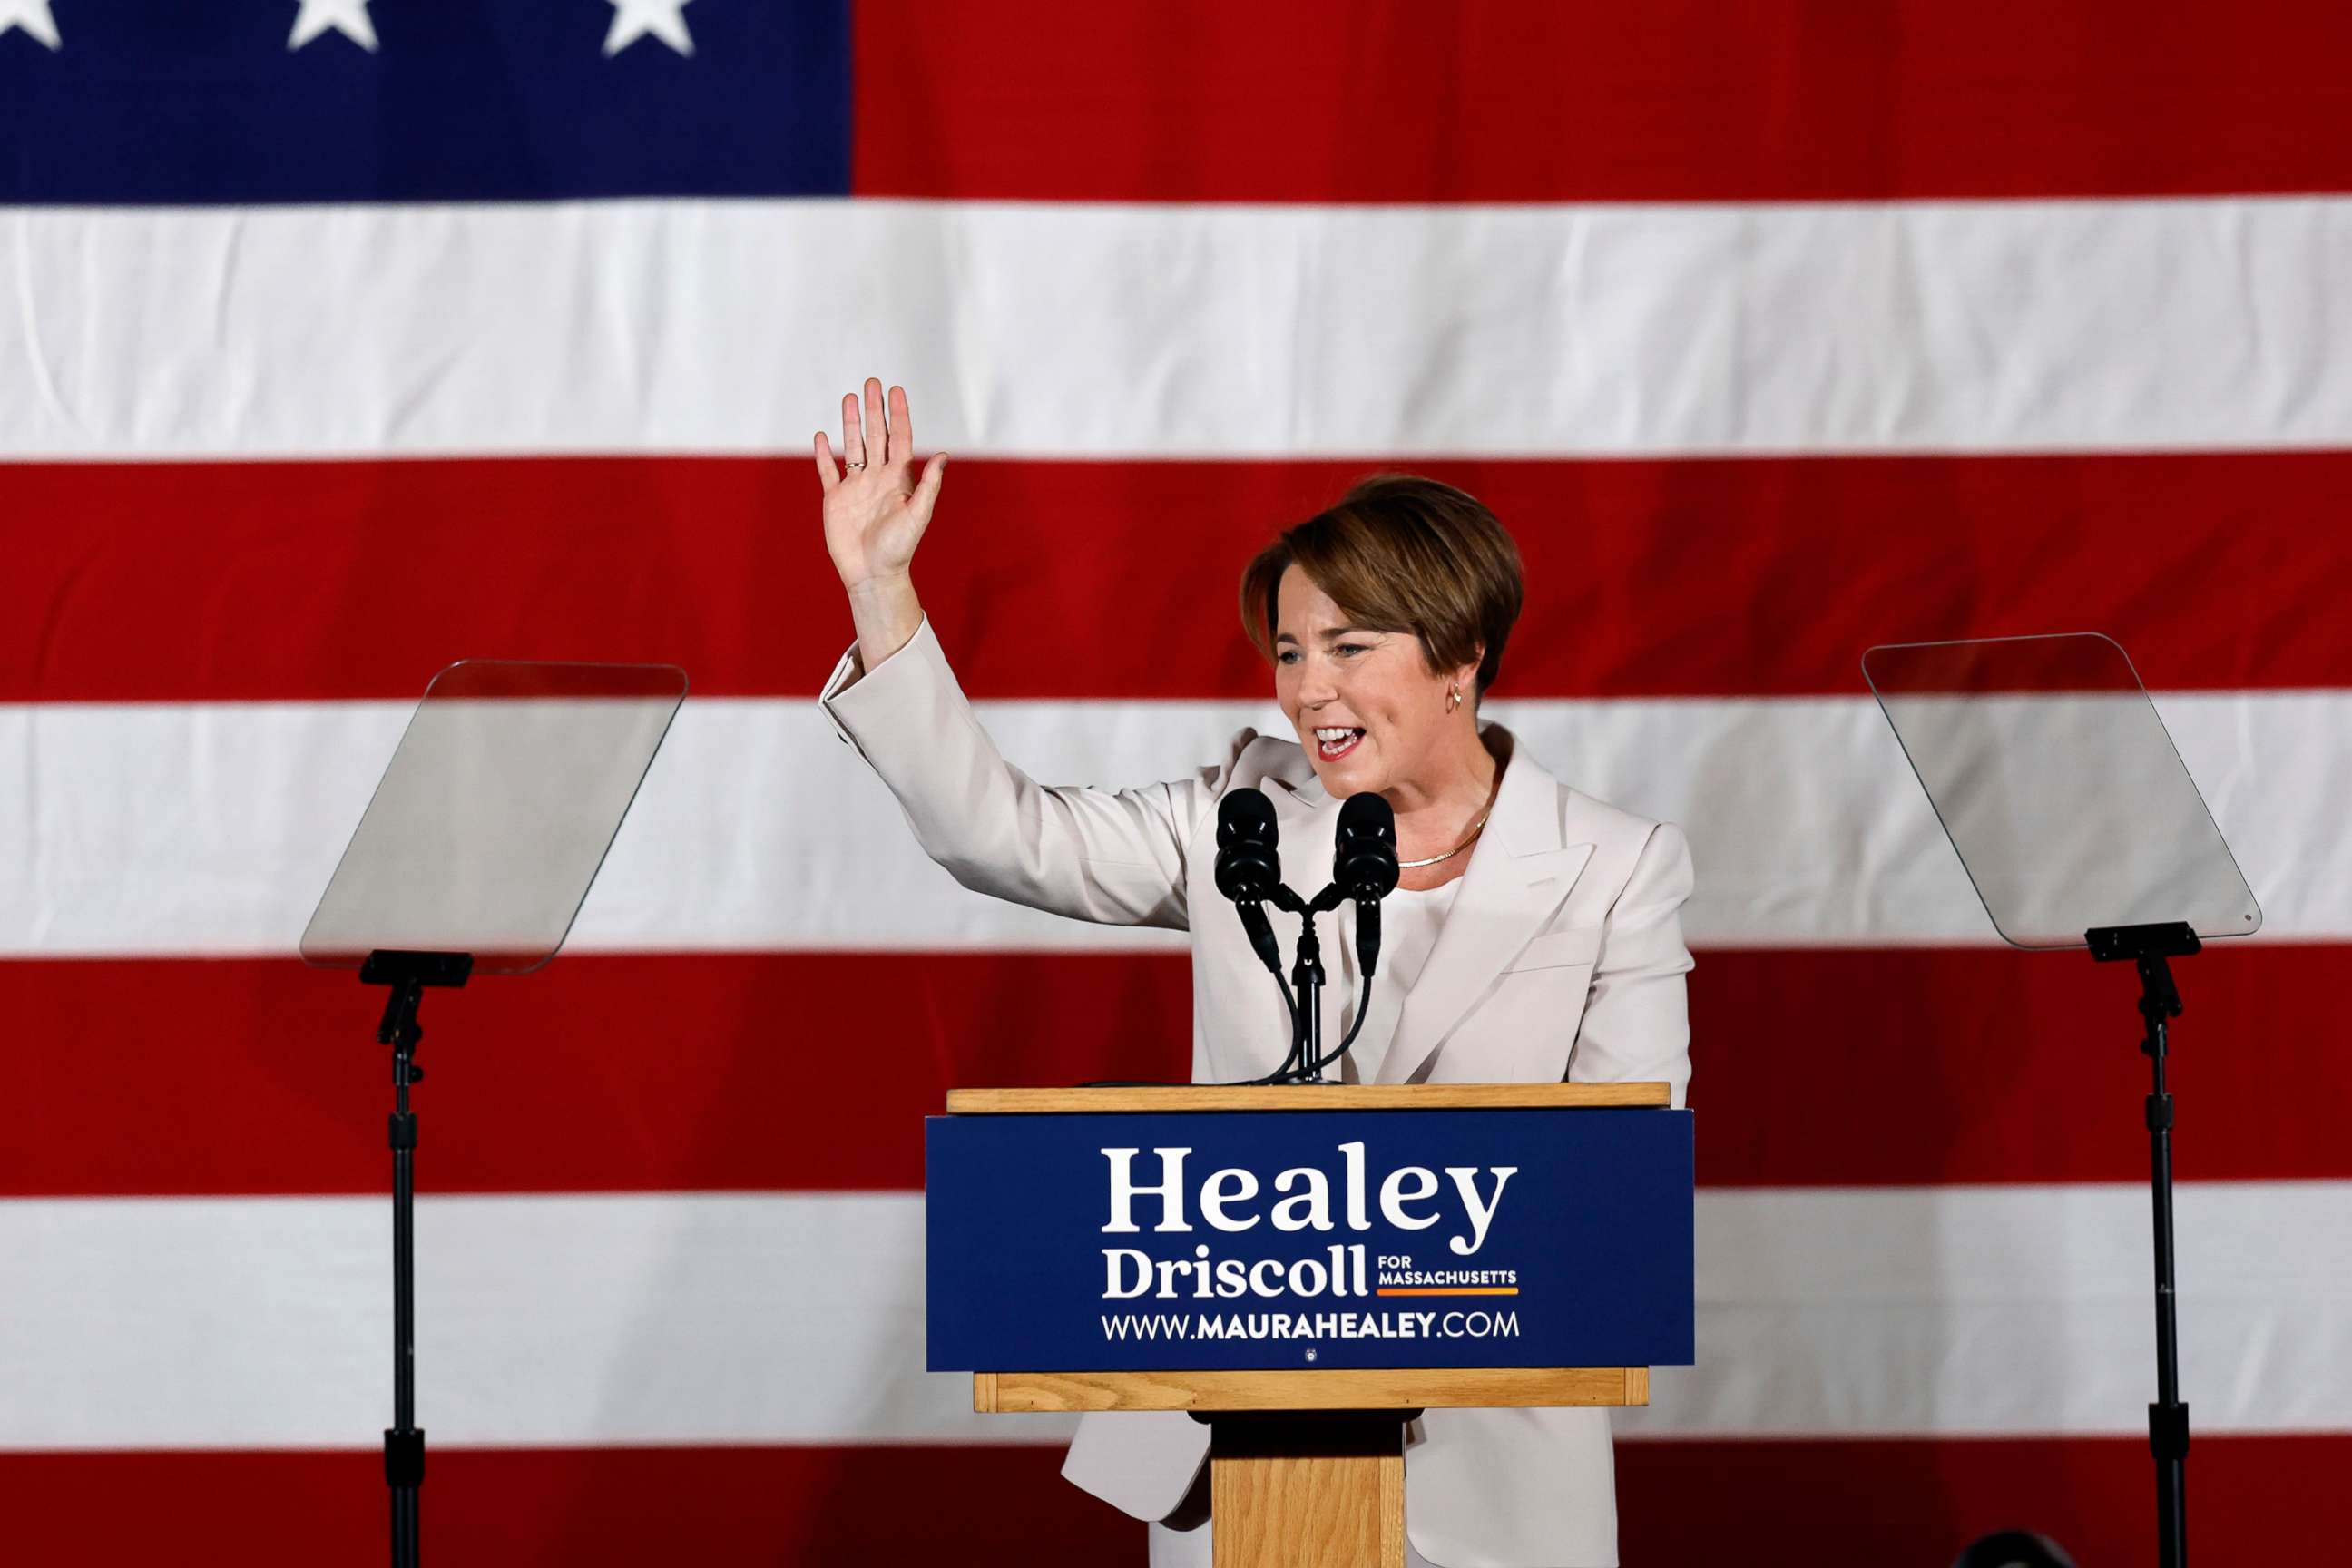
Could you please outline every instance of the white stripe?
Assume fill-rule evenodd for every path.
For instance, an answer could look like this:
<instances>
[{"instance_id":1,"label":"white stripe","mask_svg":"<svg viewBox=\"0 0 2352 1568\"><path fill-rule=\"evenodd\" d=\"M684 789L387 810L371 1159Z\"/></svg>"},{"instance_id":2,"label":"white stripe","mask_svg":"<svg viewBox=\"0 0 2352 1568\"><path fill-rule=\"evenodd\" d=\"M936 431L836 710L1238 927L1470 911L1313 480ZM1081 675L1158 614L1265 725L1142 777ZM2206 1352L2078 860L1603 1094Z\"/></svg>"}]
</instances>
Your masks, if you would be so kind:
<instances>
[{"instance_id":1,"label":"white stripe","mask_svg":"<svg viewBox=\"0 0 2352 1568\"><path fill-rule=\"evenodd\" d=\"M1701 205L1333 207L811 201L0 210L0 457L124 458L555 452L802 452L860 376L882 373L910 387L924 445L975 454L1216 455L1783 453L2336 447L2352 444L2352 357L2341 353L2340 279L2352 274L2352 199L2233 197L2193 200Z\"/></svg>"},{"instance_id":2,"label":"white stripe","mask_svg":"<svg viewBox=\"0 0 2352 1568\"><path fill-rule=\"evenodd\" d=\"M268 705L28 705L0 710L0 865L22 869L0 878L0 954L290 953L401 731L404 704ZM1883 719L1867 699L1496 703L1535 755L1593 795L1688 827L1699 876L1685 930L1697 946L1992 942L1992 930ZM577 950L1051 949L1181 945L1181 936L1082 925L965 892L921 855L889 795L806 700L688 700L643 790L573 933ZM2352 693L2168 695L2161 705L2266 911L2265 936L2352 939L2352 840L2341 831L2342 780L2352 776ZM983 704L984 720L1013 761L1053 782L1126 784L1182 776L1224 753L1237 727L1280 728L1279 711L1249 703L1021 703Z\"/></svg>"},{"instance_id":3,"label":"white stripe","mask_svg":"<svg viewBox=\"0 0 2352 1568\"><path fill-rule=\"evenodd\" d=\"M922 1209L918 1196L729 1194L423 1198L417 1215L418 1418L437 1443L909 1441L983 1436L970 1409L970 1381L922 1373ZM333 1447L388 1424L391 1331L389 1201L322 1199L36 1200L0 1203L0 1270L12 1297L0 1322L0 1448Z\"/></svg>"},{"instance_id":4,"label":"white stripe","mask_svg":"<svg viewBox=\"0 0 2352 1568\"><path fill-rule=\"evenodd\" d=\"M916 1194L636 1194L423 1199L419 1219L419 1421L443 1444L1039 1442L1062 1435L1058 1420L974 1417L966 1378L922 1373L922 1205ZM1704 1193L1699 1199L1699 1366L1658 1373L1652 1410L1621 1418L1641 1435L2117 1433L2142 1429L2153 1377L2145 1189L2087 1186ZM382 1199L187 1199L0 1202L0 1270L11 1297L0 1327L0 1448L366 1447L385 1423L389 1397L388 1214ZM2183 1386L2201 1433L2352 1429L2352 1183L2190 1184L2179 1189Z\"/></svg>"},{"instance_id":5,"label":"white stripe","mask_svg":"<svg viewBox=\"0 0 2352 1568\"><path fill-rule=\"evenodd\" d=\"M2155 1382L2150 1199L2145 1184L1716 1191L1699 1194L1696 1279L1701 1365L1658 1372L1651 1410L1621 1416L1621 1430L1643 1436L2143 1432ZM2352 1428L2352 1321L2341 1305L2352 1275L2352 1183L2186 1184L2176 1189L2182 1387L2199 1431L2312 1431Z\"/></svg>"}]
</instances>

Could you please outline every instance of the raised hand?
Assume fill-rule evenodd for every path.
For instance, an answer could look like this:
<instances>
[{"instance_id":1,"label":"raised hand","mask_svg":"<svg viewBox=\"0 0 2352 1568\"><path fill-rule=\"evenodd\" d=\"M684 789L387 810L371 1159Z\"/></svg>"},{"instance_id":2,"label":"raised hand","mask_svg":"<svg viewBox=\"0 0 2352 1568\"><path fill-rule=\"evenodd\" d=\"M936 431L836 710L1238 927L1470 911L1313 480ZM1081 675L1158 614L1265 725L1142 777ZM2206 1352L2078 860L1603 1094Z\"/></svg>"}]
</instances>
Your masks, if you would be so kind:
<instances>
[{"instance_id":1,"label":"raised hand","mask_svg":"<svg viewBox=\"0 0 2352 1568\"><path fill-rule=\"evenodd\" d=\"M889 387L887 419L882 382L870 378L865 383L863 416L857 394L844 395L842 452L837 459L824 431L814 435L814 454L824 491L823 514L826 546L845 586L854 594L867 584L908 577L914 553L929 521L943 479L944 454L933 456L918 480L914 473L911 416L904 388Z\"/></svg>"},{"instance_id":2,"label":"raised hand","mask_svg":"<svg viewBox=\"0 0 2352 1568\"><path fill-rule=\"evenodd\" d=\"M814 454L824 492L823 519L827 549L849 597L862 666L869 670L903 647L920 626L922 612L911 582L910 563L929 521L943 479L945 454L933 455L918 480L914 476L911 416L904 388L890 387L887 419L882 383L870 377L865 384L863 413L856 394L845 395L843 403L843 452L837 460L823 430L814 437Z\"/></svg>"}]
</instances>

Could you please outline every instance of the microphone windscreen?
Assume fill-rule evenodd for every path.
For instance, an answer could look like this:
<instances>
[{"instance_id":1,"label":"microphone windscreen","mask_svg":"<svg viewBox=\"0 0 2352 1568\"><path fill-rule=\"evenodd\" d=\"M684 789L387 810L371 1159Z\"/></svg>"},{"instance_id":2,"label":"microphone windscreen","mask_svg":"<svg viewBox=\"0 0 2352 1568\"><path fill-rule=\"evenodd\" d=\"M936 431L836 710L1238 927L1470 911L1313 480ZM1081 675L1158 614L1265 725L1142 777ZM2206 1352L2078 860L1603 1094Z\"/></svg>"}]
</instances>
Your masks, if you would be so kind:
<instances>
[{"instance_id":1,"label":"microphone windscreen","mask_svg":"<svg viewBox=\"0 0 2352 1568\"><path fill-rule=\"evenodd\" d=\"M1361 900L1382 898L1396 886L1400 876L1393 809L1377 792L1364 792L1349 797L1341 805L1335 841L1334 879L1349 896Z\"/></svg>"},{"instance_id":2,"label":"microphone windscreen","mask_svg":"<svg viewBox=\"0 0 2352 1568\"><path fill-rule=\"evenodd\" d=\"M1261 790L1245 786L1227 791L1219 801L1215 879L1219 890L1232 900L1260 900L1270 896L1280 880L1276 816L1270 802Z\"/></svg>"},{"instance_id":3,"label":"microphone windscreen","mask_svg":"<svg viewBox=\"0 0 2352 1568\"><path fill-rule=\"evenodd\" d=\"M1276 817L1269 798L1260 790L1249 785L1228 790L1220 798L1218 836L1221 847L1233 837L1243 837L1271 842L1276 837Z\"/></svg>"}]
</instances>

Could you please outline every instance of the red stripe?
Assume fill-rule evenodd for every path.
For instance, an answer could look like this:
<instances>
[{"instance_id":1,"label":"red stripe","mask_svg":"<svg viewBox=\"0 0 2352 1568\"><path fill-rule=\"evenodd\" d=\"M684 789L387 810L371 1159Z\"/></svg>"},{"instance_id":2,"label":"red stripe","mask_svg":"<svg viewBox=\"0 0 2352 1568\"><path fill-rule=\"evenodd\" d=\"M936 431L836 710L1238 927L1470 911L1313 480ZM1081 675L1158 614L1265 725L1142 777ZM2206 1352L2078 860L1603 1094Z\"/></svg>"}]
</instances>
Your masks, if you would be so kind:
<instances>
[{"instance_id":1,"label":"red stripe","mask_svg":"<svg viewBox=\"0 0 2352 1568\"><path fill-rule=\"evenodd\" d=\"M1001 0L941 8L913 0L861 0L856 17L853 189L866 195L1234 202L1487 202L1822 199L2338 191L2352 187L2352 94L2341 62L2352 52L2352 14L2335 0L2304 0L2245 8L1992 0L1968 6L1727 6L1694 0L1637 5L1521 0L1436 9L1396 0L1303 0L1223 18L1194 6L1104 6L1081 0Z\"/></svg>"},{"instance_id":2,"label":"red stripe","mask_svg":"<svg viewBox=\"0 0 2352 1568\"><path fill-rule=\"evenodd\" d=\"M940 955L565 956L542 973L427 996L419 1172L426 1192L913 1189L921 1184L920 1118L940 1111L948 1087L1180 1077L1188 1056L1189 970L1182 955ZM2074 955L1895 952L1704 952L1692 981L1701 1181L1716 1186L2144 1180L2146 1153L2134 977ZM0 1194L56 1194L374 1193L383 1187L387 1061L373 1037L381 994L289 962L96 961L0 963L0 1029L14 1042L14 1094L41 1113L16 1120L0 1160ZM2176 1027L2177 1156L2182 1180L2346 1178L2352 1162L2334 1121L2352 1079L2327 999L2352 987L2352 945L2217 947L2179 970L2189 1011Z\"/></svg>"},{"instance_id":3,"label":"red stripe","mask_svg":"<svg viewBox=\"0 0 2352 1568\"><path fill-rule=\"evenodd\" d=\"M442 1565L591 1564L889 1564L1020 1568L1044 1562L1142 1563L1145 1527L1059 1480L1056 1448L746 1448L428 1450L420 1555ZM384 1555L389 1517L380 1453L223 1453L23 1454L0 1457L0 1518L7 1519L7 1559L30 1565L234 1562L250 1568L380 1562Z\"/></svg>"},{"instance_id":4,"label":"red stripe","mask_svg":"<svg viewBox=\"0 0 2352 1568\"><path fill-rule=\"evenodd\" d=\"M1622 1558L1625 1563L1811 1567L1832 1564L1941 1567L1972 1541L1999 1531L2028 1529L2053 1538L2083 1567L2156 1562L2153 1463L2145 1438L2075 1438L1619 1443L1617 1453ZM2194 1437L2186 1468L2190 1540L2204 1561L2235 1564L2316 1563L2341 1559L2346 1525L2337 1477L2352 1456L2352 1434L2328 1436Z\"/></svg>"},{"instance_id":5,"label":"red stripe","mask_svg":"<svg viewBox=\"0 0 2352 1568\"><path fill-rule=\"evenodd\" d=\"M1057 1448L721 1448L431 1451L422 1500L424 1543L436 1564L730 1563L788 1564L1142 1564L1144 1527L1059 1479ZM1621 1553L1628 1564L1817 1568L1825 1563L1942 1565L1976 1536L2021 1525L2053 1536L2084 1566L2154 1558L2151 1466L2143 1439L2070 1438L1738 1443L1625 1442L1617 1447ZM386 1510L379 1458L372 1453L21 1454L0 1458L0 1517L6 1517L12 1562L97 1564L208 1561L216 1547L251 1566L368 1562L383 1552ZM2352 1460L2352 1436L2195 1437L2188 1465L2191 1535L2202 1558L2227 1563L2320 1563L2339 1558L2346 1529L2336 1479Z\"/></svg>"},{"instance_id":6,"label":"red stripe","mask_svg":"<svg viewBox=\"0 0 2352 1568\"><path fill-rule=\"evenodd\" d=\"M701 694L811 694L850 636L842 595L816 536L814 478L804 459L635 458L179 465L26 465L7 470L16 531L0 584L0 700L408 698L450 659L466 656L678 663ZM2096 628L2121 638L2153 687L2201 688L2352 686L2352 560L2338 522L2352 453L2050 458L1433 463L1418 466L1480 494L1516 531L1529 566L1529 607L1507 657L1501 696L1863 693L1860 653L1874 642ZM1328 503L1372 462L1075 463L971 461L958 465L919 563L928 602L970 690L997 698L1265 698L1271 679L1240 631L1235 598L1241 565L1277 528Z\"/></svg>"},{"instance_id":7,"label":"red stripe","mask_svg":"<svg viewBox=\"0 0 2352 1568\"><path fill-rule=\"evenodd\" d=\"M940 1111L950 1086L1183 1074L1190 975L1181 958L756 955L562 958L537 975L479 978L458 993L427 993L422 1016L419 1184L426 1192L915 1188L921 1184L921 1117ZM16 1194L369 1193L384 1184L389 1058L373 1037L383 994L345 973L310 971L291 961L89 962L0 963L0 1017L10 1038L73 1043L43 1055L18 1089L45 1113L11 1135L0 1163L0 1191Z\"/></svg>"},{"instance_id":8,"label":"red stripe","mask_svg":"<svg viewBox=\"0 0 2352 1568\"><path fill-rule=\"evenodd\" d=\"M2142 1104L2149 1084L2134 972L2074 952L2028 954L1993 949L1700 953L1690 984L1699 1182L1716 1186L2147 1181L2148 1152ZM2352 1094L2352 1071L2328 998L2352 981L2352 945L2216 943L2174 970L2187 1009L2173 1026L2168 1079L2178 1101L2175 1172L2181 1181L2342 1179L2352 1174L2337 1112Z\"/></svg>"}]
</instances>

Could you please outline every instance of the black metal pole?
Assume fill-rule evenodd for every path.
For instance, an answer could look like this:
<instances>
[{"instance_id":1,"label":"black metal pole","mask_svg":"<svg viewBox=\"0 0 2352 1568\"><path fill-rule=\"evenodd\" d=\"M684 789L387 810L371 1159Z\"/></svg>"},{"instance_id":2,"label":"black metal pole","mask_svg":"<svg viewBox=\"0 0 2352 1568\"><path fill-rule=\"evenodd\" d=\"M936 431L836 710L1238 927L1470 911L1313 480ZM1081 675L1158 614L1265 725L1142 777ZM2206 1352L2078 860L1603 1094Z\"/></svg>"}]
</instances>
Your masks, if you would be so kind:
<instances>
[{"instance_id":1,"label":"black metal pole","mask_svg":"<svg viewBox=\"0 0 2352 1568\"><path fill-rule=\"evenodd\" d=\"M2186 1563L2185 1458L2189 1443L2189 1408L2179 1397L2173 1193L2170 1138L2174 1111L2166 1079L2168 1017L2179 1015L2180 1005L2163 956L2142 956L2137 963L2144 987L2140 1006L2147 1028L2142 1047L2150 1059L2153 1087L2146 1100L2146 1124L2149 1132L2158 1395L2148 1410L2150 1444L2157 1468L2158 1561L2162 1568L2183 1568Z\"/></svg>"},{"instance_id":2,"label":"black metal pole","mask_svg":"<svg viewBox=\"0 0 2352 1568\"><path fill-rule=\"evenodd\" d=\"M2149 1442L2155 1464L2159 1568L2186 1568L2185 1458L2189 1440L2189 1406L2179 1399L2171 1141L2174 1109L2166 1077L2169 1021L2184 1010L2168 963L2170 957L2193 955L2201 950L2200 940L2187 922L2091 929L2084 935L2093 958L2101 962L2134 961L2142 987L2137 1007L2145 1026L2141 1047L2151 1062L2152 1088L2145 1101L2144 1119L2149 1136L2158 1397L2148 1407Z\"/></svg>"},{"instance_id":3,"label":"black metal pole","mask_svg":"<svg viewBox=\"0 0 2352 1568\"><path fill-rule=\"evenodd\" d=\"M1326 978L1319 954L1319 939L1313 924L1317 909L1311 905L1303 913L1301 931L1294 960L1293 983L1299 1016L1299 1036L1303 1052L1299 1068L1307 1081L1321 1082L1321 1015L1320 999Z\"/></svg>"},{"instance_id":4,"label":"black metal pole","mask_svg":"<svg viewBox=\"0 0 2352 1568\"><path fill-rule=\"evenodd\" d=\"M420 1550L419 1490L424 1475L425 1433L415 1426L415 1340L414 1153L417 1142L417 1121L410 1105L410 1087L421 1075L412 1058L423 1032L415 1020L422 984L405 979L396 984L388 1012L397 1008L404 1016L388 1019L394 1048L394 1109L388 1121L388 1140L393 1158L394 1331L394 1423L384 1434L385 1479L391 1492L392 1561L395 1568L416 1568Z\"/></svg>"},{"instance_id":5,"label":"black metal pole","mask_svg":"<svg viewBox=\"0 0 2352 1568\"><path fill-rule=\"evenodd\" d=\"M1302 1000L1294 990L1285 990L1285 996L1291 1021L1291 1040L1289 1053L1269 1081L1288 1082L1303 1076L1314 1058L1308 1045L1307 1027L1308 1014ZM1272 966L1279 985L1281 977L1278 963Z\"/></svg>"},{"instance_id":6,"label":"black metal pole","mask_svg":"<svg viewBox=\"0 0 2352 1568\"><path fill-rule=\"evenodd\" d=\"M383 1431L383 1468L391 1501L391 1557L394 1568L417 1568L421 1545L419 1495L425 1470L425 1433L415 1426L415 1196L414 1153L418 1142L417 1121L410 1102L410 1089L425 1077L414 1058L423 1033L417 1016L426 986L463 987L470 974L474 959L467 953L382 950L370 953L359 973L362 983L389 987L377 1038L393 1048L394 1108L387 1120L387 1139L393 1160L394 1425Z\"/></svg>"}]
</instances>

